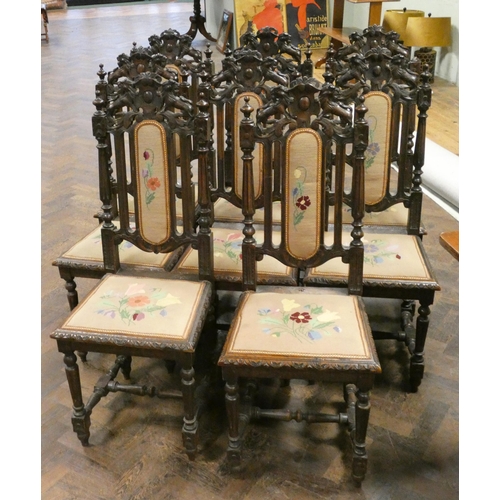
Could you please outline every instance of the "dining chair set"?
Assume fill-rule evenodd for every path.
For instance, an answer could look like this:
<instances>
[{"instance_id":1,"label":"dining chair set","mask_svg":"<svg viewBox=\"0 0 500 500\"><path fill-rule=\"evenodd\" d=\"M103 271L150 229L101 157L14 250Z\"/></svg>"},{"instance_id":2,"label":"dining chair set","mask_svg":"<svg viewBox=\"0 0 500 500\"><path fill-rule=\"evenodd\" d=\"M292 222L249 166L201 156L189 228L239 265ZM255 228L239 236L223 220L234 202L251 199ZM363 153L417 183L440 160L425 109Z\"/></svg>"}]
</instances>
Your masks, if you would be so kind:
<instances>
[{"instance_id":1,"label":"dining chair set","mask_svg":"<svg viewBox=\"0 0 500 500\"><path fill-rule=\"evenodd\" d=\"M202 358L213 364L213 384L224 384L228 434L227 459L232 470L244 469L242 450L244 432L251 422L261 418L313 423L334 423L346 426L352 441L352 479L360 485L367 472L366 440L370 410L370 392L381 369L375 341L382 338L405 343L409 353L408 391L416 391L424 375L424 348L434 294L439 288L424 250L425 229L421 217L426 113L432 100L428 72L415 73L407 49L379 26L368 27L346 47L327 51L324 82L314 78L310 49L303 54L272 27L243 35L238 49L227 49L217 70L209 46L204 54L192 47L189 38L172 29L149 38L149 47L133 46L129 54L118 55L116 68L108 72L99 66L91 128L96 139L100 209L95 213L96 228L54 261L65 284L71 313L52 335L62 353L73 405L72 426L83 446L89 445L92 409L112 391L160 398L181 397L183 402L182 440L187 456L195 461L199 439L196 360ZM342 385L341 412L309 408L259 408L255 397L263 381L279 379L284 391L295 378L314 383L337 383ZM133 357L163 359L167 376L180 375L178 392L132 382ZM109 371L101 375L87 401L82 394L78 358L84 363L94 353L114 355ZM79 301L75 278L96 278L96 286ZM385 302L398 303L396 319L383 316ZM231 295L233 307L222 314L222 296Z\"/></svg>"}]
</instances>

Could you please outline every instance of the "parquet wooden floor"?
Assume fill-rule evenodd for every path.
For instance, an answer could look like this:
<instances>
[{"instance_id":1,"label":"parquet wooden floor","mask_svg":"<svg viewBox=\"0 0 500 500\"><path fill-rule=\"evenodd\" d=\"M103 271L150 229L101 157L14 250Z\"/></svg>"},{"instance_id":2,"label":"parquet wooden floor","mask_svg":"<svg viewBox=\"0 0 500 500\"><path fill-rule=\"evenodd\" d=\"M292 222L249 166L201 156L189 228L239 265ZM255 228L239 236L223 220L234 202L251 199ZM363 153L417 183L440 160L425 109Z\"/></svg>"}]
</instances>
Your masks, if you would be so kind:
<instances>
[{"instance_id":1,"label":"parquet wooden floor","mask_svg":"<svg viewBox=\"0 0 500 500\"><path fill-rule=\"evenodd\" d=\"M252 423L245 438L243 459L247 467L238 475L229 474L225 463L226 429L222 388L211 390L209 401L201 416L201 449L196 462L189 462L181 447L181 403L112 393L92 411L91 446L83 449L71 428L71 402L61 357L49 335L69 313L65 289L52 260L96 225L93 215L99 207L97 184L97 154L91 130L92 104L99 62L109 71L115 67L117 54L130 51L132 42L147 46L147 37L170 27L186 32L192 5L163 3L49 12L50 43L41 42L42 89L41 260L41 426L41 493L43 500L180 499L368 499L445 500L458 498L458 311L458 263L438 244L441 231L458 229L458 222L427 197L424 202L425 246L442 288L431 311L431 322L426 345L426 373L418 394L405 393L407 357L405 350L387 341L378 343L383 370L372 393L372 409L368 434L369 471L361 489L356 489L350 481L349 458L350 448L345 431L335 426L269 422ZM275 398L291 408L298 399L326 404L339 390L335 387L296 385L282 392L272 385L267 388L266 399ZM136 359L132 369L158 386L179 384L178 376L168 376L161 363ZM109 368L108 356L91 354L87 363L80 368L84 393L87 397L99 375ZM78 279L80 298L84 297L96 281ZM193 44L203 50L207 41L199 34ZM214 57L221 57L214 47Z\"/></svg>"}]
</instances>

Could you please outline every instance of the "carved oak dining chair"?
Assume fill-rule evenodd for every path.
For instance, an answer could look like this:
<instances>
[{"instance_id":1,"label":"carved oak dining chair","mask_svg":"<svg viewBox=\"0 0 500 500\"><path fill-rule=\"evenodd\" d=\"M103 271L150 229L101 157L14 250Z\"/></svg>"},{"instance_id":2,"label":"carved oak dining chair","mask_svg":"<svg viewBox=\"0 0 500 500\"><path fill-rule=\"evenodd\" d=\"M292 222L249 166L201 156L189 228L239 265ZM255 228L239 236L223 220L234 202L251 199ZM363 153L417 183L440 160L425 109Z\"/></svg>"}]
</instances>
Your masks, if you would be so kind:
<instances>
[{"instance_id":1,"label":"carved oak dining chair","mask_svg":"<svg viewBox=\"0 0 500 500\"><path fill-rule=\"evenodd\" d=\"M410 69L410 59L402 51L409 50L398 44L394 46L394 37L386 34L380 26L372 26L351 39L351 45L342 47L336 55L328 58L325 78L333 82L331 91L346 105L356 105L361 97L366 105L370 134L365 163L365 263L363 283L363 292L372 325L373 334L376 339L395 339L407 345L410 356L409 390L416 391L422 380L424 371L424 349L429 323L430 306L434 303L435 292L440 289L421 240L425 232L421 223L421 214L423 194L421 186L424 157L427 111L431 102L430 74L424 69L420 77ZM347 266L332 262L308 270L303 283L310 286L340 286L347 278ZM384 300L380 302L376 299L401 299L400 306L395 322L386 317L375 325L375 319L388 302ZM343 198L347 206L351 204L351 195L347 191ZM416 307L415 301L419 302L418 313L415 319ZM415 124L417 123L416 138L414 143Z\"/></svg>"},{"instance_id":2,"label":"carved oak dining chair","mask_svg":"<svg viewBox=\"0 0 500 500\"><path fill-rule=\"evenodd\" d=\"M192 107L192 101L188 98L191 93L186 70L182 67L180 72L173 71L167 61L162 60L161 65L158 59L151 55L150 50L134 45L129 55L123 54L117 57L118 67L106 74L101 63L98 73L99 79L95 88L96 97L94 103L96 110L93 119L93 131L96 138L101 141L98 146L99 156L108 163L108 179L104 171L99 174L99 186L111 184L111 199L106 202L109 206L108 213L115 221L118 217L119 207L116 181L113 171L113 163L119 161L110 130L106 129L106 136L104 140L98 138L96 134L102 132L96 128L95 123L100 123L102 114L110 107L128 106L131 95L134 89L134 79L145 72L154 72L164 81L169 81L170 92L178 98L173 101L178 108L188 109ZM103 214L102 209L95 215L101 223L52 262L57 267L61 277L65 282L70 310L78 304L78 294L75 281L76 277L99 279L105 274L102 251L101 232ZM121 258L120 263L123 268L130 269L156 270L161 272L170 271L184 250L180 248L168 253L152 253L146 252L128 242L124 241L119 247ZM180 183L176 182L177 217L182 219L182 204ZM129 198L126 209L133 215L134 207L131 187L129 182ZM128 94L123 90L128 86L130 86ZM189 137L193 143L190 147L194 148L194 138ZM191 150L191 159L196 155Z\"/></svg>"},{"instance_id":3,"label":"carved oak dining chair","mask_svg":"<svg viewBox=\"0 0 500 500\"><path fill-rule=\"evenodd\" d=\"M351 434L353 447L352 476L357 483L363 481L367 468L366 437L370 409L369 392L380 367L361 298L363 263L362 237L364 154L368 137L368 127L364 117L365 109L359 105L350 121L333 117L321 96L321 88L316 80L297 78L285 92L290 98L276 121L268 121L266 109L257 116L257 126L251 117L253 109L247 97L240 129L244 166L243 293L240 299L218 363L225 381L226 401L229 429L228 461L233 468L242 467L241 460L244 426L253 418L346 424ZM258 385L254 381L267 378L298 379L320 382L336 382L344 384L345 411L337 414L310 412L307 408L295 410L285 408L261 409L252 403L252 394L258 396ZM271 255L288 266L301 270L331 259L350 263L347 288L257 287L257 265L259 260ZM270 162L264 162L264 208L265 212L264 237L262 243L256 242L253 216L256 209L253 188L253 163L256 142L262 144L266 155L271 148L280 147L282 163L280 179L283 194L281 204L283 223L277 239L272 232L272 171ZM337 224L334 229L323 224L329 196L327 179L331 148L337 151L337 199L341 200L341 164L348 143L353 144L356 158L354 167L352 232L348 242L341 240L342 215L341 201L335 212ZM247 393L239 390L245 388L244 380L251 381ZM333 232L333 243L326 244L327 235Z\"/></svg>"},{"instance_id":4,"label":"carved oak dining chair","mask_svg":"<svg viewBox=\"0 0 500 500\"><path fill-rule=\"evenodd\" d=\"M422 171L424 163L427 112L431 103L431 90L428 73L424 71L421 75L413 71L413 63L409 57L410 49L398 42L396 32L385 33L381 26L374 25L364 29L362 33L353 33L350 44L342 46L337 52L331 48L327 53L325 79L337 87L338 98L346 104L357 103L359 96L363 96L368 110L367 117L370 127L370 136L366 162L365 225L371 225L400 228L409 234L424 235L425 231L421 222L422 200ZM347 211L350 203L350 197L347 191L345 198Z\"/></svg>"},{"instance_id":5,"label":"carved oak dining chair","mask_svg":"<svg viewBox=\"0 0 500 500\"><path fill-rule=\"evenodd\" d=\"M144 72L132 80L121 80L116 85L116 92L105 110L99 106L93 120L94 133L98 141L100 186L103 209L101 233L103 254L103 277L85 299L73 309L69 317L51 334L64 358L67 378L73 403L72 427L84 447L89 444L90 415L97 403L111 392L117 392L163 398L172 394L162 388L118 381L120 370L125 378L130 380L132 357L137 356L165 360L168 364L177 363L181 366L181 390L184 408L182 433L185 449L190 459L195 457L198 434L197 409L194 396L195 384L194 364L195 349L203 329L209 333L213 293L212 238L209 225L210 217L209 195L205 172L209 119L207 103L202 100L187 109L184 101L177 104L173 80L164 81L155 73ZM195 244L199 250L198 277L193 280L167 279L168 275L162 275L135 267L133 271L122 266L119 245L123 241L146 252L161 255ZM88 400L84 403L75 351L114 354L117 359L108 372L101 376ZM191 139L195 131L198 135L200 176L199 185L201 212L198 229L194 231L195 203L191 186L190 157ZM114 138L116 186L120 209L118 222L112 219L112 191L107 154L109 133ZM183 179L182 186L183 224L179 224L176 213L175 184L179 161ZM130 190L134 195L134 222L128 208Z\"/></svg>"},{"instance_id":6,"label":"carved oak dining chair","mask_svg":"<svg viewBox=\"0 0 500 500\"><path fill-rule=\"evenodd\" d=\"M242 274L242 229L243 164L241 158L239 126L242 116L240 109L246 99L257 109L269 100L272 90L282 97L285 87L278 84L288 85L288 80L285 75L267 69L259 52L253 49L241 48L233 52L227 51L222 63L222 69L210 79L203 77L199 88L204 94L209 96L215 128L215 158L212 162L211 177L211 197L214 215L212 229L214 241L214 273L217 290L232 290L241 288ZM295 270L267 256L258 264L258 280L260 284L297 285L298 276ZM254 190L257 206L262 207L263 197L263 162L276 160L270 156L264 158L263 151L259 144L256 148L256 160L254 164ZM179 260L171 272L184 274L197 274L197 248L191 247ZM277 190L273 195L275 199L275 218L273 222L277 225L281 225L281 214L279 210L279 194ZM262 237L263 231L258 229L256 235L257 240ZM259 222L263 222L263 211L259 210L260 217Z\"/></svg>"}]
</instances>

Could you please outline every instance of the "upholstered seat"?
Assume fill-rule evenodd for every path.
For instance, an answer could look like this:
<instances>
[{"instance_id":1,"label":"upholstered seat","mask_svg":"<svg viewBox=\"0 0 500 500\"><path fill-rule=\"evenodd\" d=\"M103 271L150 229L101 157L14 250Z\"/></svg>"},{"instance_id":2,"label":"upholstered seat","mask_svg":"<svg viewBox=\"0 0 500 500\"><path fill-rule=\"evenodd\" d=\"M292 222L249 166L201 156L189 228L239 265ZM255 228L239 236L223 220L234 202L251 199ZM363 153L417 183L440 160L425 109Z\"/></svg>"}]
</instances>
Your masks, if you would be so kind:
<instances>
[{"instance_id":1,"label":"upholstered seat","mask_svg":"<svg viewBox=\"0 0 500 500\"><path fill-rule=\"evenodd\" d=\"M219 223L241 223L243 219L242 210L227 200L220 197L214 204L215 221ZM281 220L281 207L280 202L275 202L273 205L273 222L279 223ZM254 219L255 223L264 223L264 214L263 209L257 209Z\"/></svg>"},{"instance_id":2,"label":"upholstered seat","mask_svg":"<svg viewBox=\"0 0 500 500\"><path fill-rule=\"evenodd\" d=\"M242 247L243 235L241 230L230 228L212 227L214 256L214 275L217 283L241 283L242 277ZM297 271L285 265L270 256L265 256L262 260L257 263L258 283L263 284L297 285ZM184 276L189 274L198 275L198 251L192 248L188 248L172 271L173 275L180 274ZM263 231L256 231L254 236L257 241L262 241Z\"/></svg>"},{"instance_id":3,"label":"upholstered seat","mask_svg":"<svg viewBox=\"0 0 500 500\"><path fill-rule=\"evenodd\" d=\"M195 282L184 280L172 280L107 274L51 336L56 339L72 340L83 344L87 342L107 344L132 344L136 347L143 347L149 349L156 349L160 352L166 347L193 352L200 332L199 313L208 308L210 293L209 283L203 281Z\"/></svg>"},{"instance_id":4,"label":"upholstered seat","mask_svg":"<svg viewBox=\"0 0 500 500\"><path fill-rule=\"evenodd\" d=\"M381 212L366 212L363 220L364 226L386 226L405 227L408 219L408 209L402 204L398 204L392 206ZM221 198L214 203L215 221L223 223L238 223L243 221L242 210L226 200ZM281 222L281 207L280 202L274 202L273 207L273 222L277 223ZM258 224L264 222L263 217L263 209L257 209L254 218L254 222ZM345 223L352 222L351 210L348 205L344 205L343 209L345 213ZM333 217L330 213L329 222L333 222Z\"/></svg>"},{"instance_id":5,"label":"upholstered seat","mask_svg":"<svg viewBox=\"0 0 500 500\"><path fill-rule=\"evenodd\" d=\"M101 225L100 225L79 241L52 263L58 267L69 266L73 266L77 267L83 263L88 266L97 269L102 267L104 273L101 232ZM168 271L173 267L182 253L182 249L164 254L157 254L143 251L131 243L124 240L119 246L120 262L124 268L131 266L142 268L161 269ZM119 221L115 221L114 224L119 227Z\"/></svg>"},{"instance_id":6,"label":"upholstered seat","mask_svg":"<svg viewBox=\"0 0 500 500\"><path fill-rule=\"evenodd\" d=\"M368 287L371 283L408 281L421 283L423 287L439 290L440 288L431 271L424 253L421 239L417 236L396 233L378 232L366 232L363 238L364 250L363 285ZM315 268L307 270L304 279L304 284L310 285L315 284L337 285L346 281L348 272L348 265L337 259L333 259ZM343 232L343 241L348 242L350 237L349 232Z\"/></svg>"},{"instance_id":7,"label":"upholstered seat","mask_svg":"<svg viewBox=\"0 0 500 500\"><path fill-rule=\"evenodd\" d=\"M363 224L366 226L389 226L400 227L406 229L406 225L408 220L408 209L401 203L399 203L390 207L383 211L377 212L365 212L365 215L363 219ZM345 204L343 210L346 212L345 221L347 223L352 222L351 209Z\"/></svg>"},{"instance_id":8,"label":"upholstered seat","mask_svg":"<svg viewBox=\"0 0 500 500\"><path fill-rule=\"evenodd\" d=\"M267 292L263 286L260 292L245 292L234 318L219 364L223 366L230 366L234 360L240 362L244 358L244 364L266 368L266 356L271 356L275 363L291 369L298 367L322 370L343 365L347 371L354 361L368 371L379 371L378 364L373 342L362 302L358 296L348 295L347 290L331 289L309 289L289 287L286 291L273 291Z\"/></svg>"}]
</instances>

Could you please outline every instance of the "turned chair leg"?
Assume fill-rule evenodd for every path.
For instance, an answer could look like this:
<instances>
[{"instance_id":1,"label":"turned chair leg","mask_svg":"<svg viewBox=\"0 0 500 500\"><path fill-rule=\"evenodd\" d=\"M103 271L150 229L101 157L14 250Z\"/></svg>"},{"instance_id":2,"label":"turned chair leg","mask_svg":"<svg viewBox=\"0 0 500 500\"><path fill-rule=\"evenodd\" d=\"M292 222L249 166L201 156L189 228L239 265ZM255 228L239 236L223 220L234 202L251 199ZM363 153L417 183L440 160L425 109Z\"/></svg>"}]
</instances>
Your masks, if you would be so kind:
<instances>
[{"instance_id":1,"label":"turned chair leg","mask_svg":"<svg viewBox=\"0 0 500 500\"><path fill-rule=\"evenodd\" d=\"M131 369L132 357L130 356L124 356L120 368L123 375L126 380L130 380L131 376Z\"/></svg>"},{"instance_id":2,"label":"turned chair leg","mask_svg":"<svg viewBox=\"0 0 500 500\"><path fill-rule=\"evenodd\" d=\"M173 374L175 370L176 365L176 361L174 360L165 360L165 364L167 371L169 374Z\"/></svg>"},{"instance_id":3,"label":"turned chair leg","mask_svg":"<svg viewBox=\"0 0 500 500\"><path fill-rule=\"evenodd\" d=\"M226 377L225 394L226 407L228 418L228 427L229 425L228 436L229 442L227 451L227 455L230 467L234 470L238 470L241 465L241 444L239 432L239 396L238 377Z\"/></svg>"},{"instance_id":4,"label":"turned chair leg","mask_svg":"<svg viewBox=\"0 0 500 500\"><path fill-rule=\"evenodd\" d=\"M64 277L65 282L65 286L67 293L67 297L70 309L71 311L77 306L79 301L78 297L78 293L76 289L76 284L73 277Z\"/></svg>"},{"instance_id":5,"label":"turned chair leg","mask_svg":"<svg viewBox=\"0 0 500 500\"><path fill-rule=\"evenodd\" d=\"M415 343L415 347L410 362L410 389L412 392L416 392L422 381L424 372L424 349L429 323L430 308L428 303L421 301L416 322Z\"/></svg>"},{"instance_id":6,"label":"turned chair leg","mask_svg":"<svg viewBox=\"0 0 500 500\"><path fill-rule=\"evenodd\" d=\"M67 297L70 309L71 311L77 306L79 302L78 293L76 289L76 284L72 275L64 273L65 274L60 276L65 280L65 286L67 293ZM87 361L87 352L81 351L77 351L77 353L83 363Z\"/></svg>"},{"instance_id":7,"label":"turned chair leg","mask_svg":"<svg viewBox=\"0 0 500 500\"><path fill-rule=\"evenodd\" d=\"M181 372L184 413L182 433L184 446L187 454L190 460L194 460L196 455L198 443L198 425L197 412L195 400L195 381L193 363L191 355L189 361L184 360L182 366Z\"/></svg>"},{"instance_id":8,"label":"turned chair leg","mask_svg":"<svg viewBox=\"0 0 500 500\"><path fill-rule=\"evenodd\" d=\"M77 362L77 358L73 351L64 352L64 360L67 379L73 403L73 410L72 423L74 432L76 433L83 446L89 446L90 426L90 412L86 411L83 401L80 381L79 368Z\"/></svg>"},{"instance_id":9,"label":"turned chair leg","mask_svg":"<svg viewBox=\"0 0 500 500\"><path fill-rule=\"evenodd\" d=\"M356 393L355 418L355 428L353 434L353 450L354 452L352 466L352 476L355 482L359 484L362 482L366 474L367 468L366 436L367 432L370 411L369 392L370 391L358 389Z\"/></svg>"}]
</instances>

